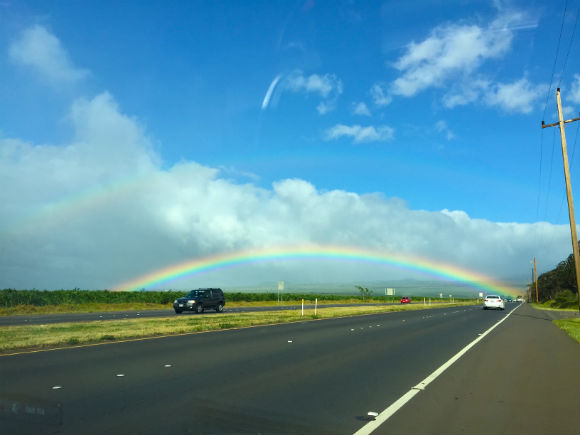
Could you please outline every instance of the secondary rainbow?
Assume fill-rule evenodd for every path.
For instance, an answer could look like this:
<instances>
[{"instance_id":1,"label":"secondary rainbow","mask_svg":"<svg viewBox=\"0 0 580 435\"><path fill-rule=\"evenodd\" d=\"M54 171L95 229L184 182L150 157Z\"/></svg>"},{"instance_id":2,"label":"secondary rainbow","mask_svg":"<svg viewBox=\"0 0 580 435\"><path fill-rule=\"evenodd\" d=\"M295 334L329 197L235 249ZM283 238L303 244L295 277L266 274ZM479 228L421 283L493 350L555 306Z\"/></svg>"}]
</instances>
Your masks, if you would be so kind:
<instances>
[{"instance_id":1,"label":"secondary rainbow","mask_svg":"<svg viewBox=\"0 0 580 435\"><path fill-rule=\"evenodd\" d=\"M285 260L322 260L353 261L394 267L412 271L445 280L449 280L490 293L496 293L509 294L520 293L520 290L504 284L488 276L452 265L420 257L349 246L321 245L298 245L245 250L220 254L201 258L197 258L157 270L116 286L113 290L120 291L134 291L144 288L158 287L163 284L186 277L206 272L232 267L237 267L247 264Z\"/></svg>"}]
</instances>

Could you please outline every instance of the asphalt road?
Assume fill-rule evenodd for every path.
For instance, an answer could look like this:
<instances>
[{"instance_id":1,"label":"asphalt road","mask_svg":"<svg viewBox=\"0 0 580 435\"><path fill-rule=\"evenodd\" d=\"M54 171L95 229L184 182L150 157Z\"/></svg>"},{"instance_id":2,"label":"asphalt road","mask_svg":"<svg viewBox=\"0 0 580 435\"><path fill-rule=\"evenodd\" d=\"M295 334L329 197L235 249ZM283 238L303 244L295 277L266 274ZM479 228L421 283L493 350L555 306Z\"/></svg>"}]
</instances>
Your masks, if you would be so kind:
<instances>
[{"instance_id":1,"label":"asphalt road","mask_svg":"<svg viewBox=\"0 0 580 435\"><path fill-rule=\"evenodd\" d=\"M163 317L174 316L176 315L173 309L151 310L138 310L106 312L82 313L59 313L57 314L0 316L0 326L59 323L68 322L80 322L102 320L110 320ZM228 307L227 304L223 312L228 313L271 311L298 310L302 305L273 306L251 307ZM364 304L320 304L319 307L343 307L381 305L399 305L399 303L393 304ZM198 315L192 311L187 311L180 314L179 316ZM215 310L209 309L202 314L207 315L216 314ZM305 304L305 309L313 309L314 305Z\"/></svg>"},{"instance_id":2,"label":"asphalt road","mask_svg":"<svg viewBox=\"0 0 580 435\"><path fill-rule=\"evenodd\" d=\"M381 412L514 309L511 315L374 432L385 433L578 433L580 347L543 314L527 305L510 304L507 311L483 311L480 306L391 313L216 332L0 357L0 433L315 433L352 434L368 425L367 412Z\"/></svg>"}]
</instances>

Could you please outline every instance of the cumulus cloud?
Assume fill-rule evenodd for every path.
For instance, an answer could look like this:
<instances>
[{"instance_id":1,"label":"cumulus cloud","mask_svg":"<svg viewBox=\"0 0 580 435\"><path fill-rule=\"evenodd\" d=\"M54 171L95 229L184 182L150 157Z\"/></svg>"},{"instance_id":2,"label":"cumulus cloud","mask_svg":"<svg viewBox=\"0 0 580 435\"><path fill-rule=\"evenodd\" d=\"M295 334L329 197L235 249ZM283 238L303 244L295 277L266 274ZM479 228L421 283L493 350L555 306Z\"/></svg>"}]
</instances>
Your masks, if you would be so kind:
<instances>
[{"instance_id":1,"label":"cumulus cloud","mask_svg":"<svg viewBox=\"0 0 580 435\"><path fill-rule=\"evenodd\" d=\"M545 94L547 86L543 84L537 85L532 84L525 76L512 82L504 83L496 83L483 79L477 79L470 82L465 82L456 86L443 97L443 105L448 108L474 103L478 103L493 107L497 107L507 112L516 113L530 113Z\"/></svg>"},{"instance_id":2,"label":"cumulus cloud","mask_svg":"<svg viewBox=\"0 0 580 435\"><path fill-rule=\"evenodd\" d=\"M304 179L279 179L269 188L261 188L249 183L240 184L225 178L231 173L186 160L167 168L152 147L144 127L135 119L123 113L111 95L104 93L91 99L78 100L71 107L68 119L74 129L74 136L67 145L32 144L18 139L0 139L0 200L3 205L0 224L0 288L110 288L135 277L186 260L244 249L307 243L345 245L423 257L471 269L497 277L512 277L516 271L527 270L530 253L542 252L542 264L550 264L568 256L569 231L566 225L501 223L472 218L462 211L427 211L410 209L403 201L376 194L361 194L340 190L321 190ZM164 285L179 288L209 285L229 286L286 280L298 282L385 279L409 277L405 272L368 265L309 261L276 261L218 271ZM370 137L392 137L389 129L337 126L335 137L345 135L362 141ZM538 233L551 242L539 250Z\"/></svg>"},{"instance_id":3,"label":"cumulus cloud","mask_svg":"<svg viewBox=\"0 0 580 435\"><path fill-rule=\"evenodd\" d=\"M332 91L338 90L342 93L342 84L340 80L338 80L334 74L326 74L322 76L315 74L305 77L302 71L295 71L287 77L286 85L288 89L297 92L305 92L318 93L322 98L327 98Z\"/></svg>"},{"instance_id":4,"label":"cumulus cloud","mask_svg":"<svg viewBox=\"0 0 580 435\"><path fill-rule=\"evenodd\" d=\"M498 17L487 25L456 23L447 24L435 27L426 39L418 42L413 41L407 45L403 54L393 65L401 74L388 86L377 87L379 100L390 103L392 96L412 97L430 88L437 88L445 90L442 100L444 106L450 108L478 102L510 112L530 113L544 86L531 84L525 77L514 82L493 85L490 80L479 72L483 64L493 59L498 59L507 55L511 47L515 31L537 27L537 22L521 12L511 10L497 3Z\"/></svg>"},{"instance_id":5,"label":"cumulus cloud","mask_svg":"<svg viewBox=\"0 0 580 435\"><path fill-rule=\"evenodd\" d=\"M535 102L546 94L546 86L534 86L525 77L512 83L500 83L493 85L485 95L485 103L491 106L497 106L508 112L530 113L533 109Z\"/></svg>"},{"instance_id":6,"label":"cumulus cloud","mask_svg":"<svg viewBox=\"0 0 580 435\"><path fill-rule=\"evenodd\" d=\"M88 71L74 66L65 50L58 39L44 27L40 25L35 25L24 30L16 40L14 40L9 49L10 58L15 62L33 69L43 77L54 84L71 84L79 81L88 75Z\"/></svg>"},{"instance_id":7,"label":"cumulus cloud","mask_svg":"<svg viewBox=\"0 0 580 435\"><path fill-rule=\"evenodd\" d=\"M409 97L431 87L441 87L452 77L463 74L469 74L474 70L485 60L491 58L496 58L506 53L511 44L513 33L504 21L495 20L488 28L483 28L477 25L459 25L455 24L436 27L427 39L419 43L411 42L407 47L406 52L394 65L402 74L393 82L391 90L393 94Z\"/></svg>"},{"instance_id":8,"label":"cumulus cloud","mask_svg":"<svg viewBox=\"0 0 580 435\"><path fill-rule=\"evenodd\" d=\"M343 91L343 86L342 81L333 74L323 74L325 75L312 74L306 77L301 70L296 70L286 76L283 82L283 86L284 90L292 92L318 95L323 100L317 106L317 110L319 114L325 114L335 109L338 98Z\"/></svg>"},{"instance_id":9,"label":"cumulus cloud","mask_svg":"<svg viewBox=\"0 0 580 435\"><path fill-rule=\"evenodd\" d=\"M338 124L327 130L325 136L327 140L332 140L339 139L343 137L348 137L352 138L354 143L373 142L384 142L392 140L394 136L394 131L391 127L384 125L376 127L372 126L368 126L364 127L359 125L348 126L342 124Z\"/></svg>"}]
</instances>

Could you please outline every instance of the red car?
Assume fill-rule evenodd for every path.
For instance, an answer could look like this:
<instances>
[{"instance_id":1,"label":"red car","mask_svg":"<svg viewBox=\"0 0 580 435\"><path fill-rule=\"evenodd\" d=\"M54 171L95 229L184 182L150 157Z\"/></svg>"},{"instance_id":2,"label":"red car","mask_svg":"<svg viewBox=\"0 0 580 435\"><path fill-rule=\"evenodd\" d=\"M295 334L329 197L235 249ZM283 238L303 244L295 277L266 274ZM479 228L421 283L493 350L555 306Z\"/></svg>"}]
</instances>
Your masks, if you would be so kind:
<instances>
[{"instance_id":1,"label":"red car","mask_svg":"<svg viewBox=\"0 0 580 435\"><path fill-rule=\"evenodd\" d=\"M411 299L408 297L402 297L401 300L401 304L411 303Z\"/></svg>"}]
</instances>

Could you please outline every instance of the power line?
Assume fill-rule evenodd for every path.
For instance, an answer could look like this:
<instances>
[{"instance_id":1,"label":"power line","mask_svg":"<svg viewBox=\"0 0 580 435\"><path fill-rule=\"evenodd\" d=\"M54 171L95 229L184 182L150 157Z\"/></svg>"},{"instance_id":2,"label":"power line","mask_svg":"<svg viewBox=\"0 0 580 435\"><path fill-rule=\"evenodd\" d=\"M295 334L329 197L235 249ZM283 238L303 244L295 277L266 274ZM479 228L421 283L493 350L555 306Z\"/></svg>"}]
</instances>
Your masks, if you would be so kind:
<instances>
[{"instance_id":1,"label":"power line","mask_svg":"<svg viewBox=\"0 0 580 435\"><path fill-rule=\"evenodd\" d=\"M551 74L550 85L546 97L545 104L543 112L542 119L545 119L545 114L547 106L549 96L551 92L555 70L557 62L563 30L566 12L567 10L567 0L565 0L564 12L563 13L561 23L560 31L558 39L554 61Z\"/></svg>"},{"instance_id":2,"label":"power line","mask_svg":"<svg viewBox=\"0 0 580 435\"><path fill-rule=\"evenodd\" d=\"M562 74L561 74L558 86L559 88L565 74L567 66L567 63L569 55L572 45L576 31L577 25L579 19L580 13L580 6L577 10L576 16L572 33L569 44L567 49L565 58L562 69Z\"/></svg>"}]
</instances>

